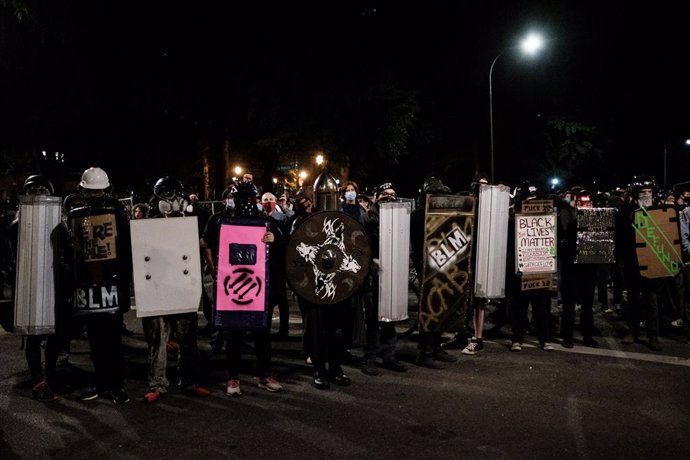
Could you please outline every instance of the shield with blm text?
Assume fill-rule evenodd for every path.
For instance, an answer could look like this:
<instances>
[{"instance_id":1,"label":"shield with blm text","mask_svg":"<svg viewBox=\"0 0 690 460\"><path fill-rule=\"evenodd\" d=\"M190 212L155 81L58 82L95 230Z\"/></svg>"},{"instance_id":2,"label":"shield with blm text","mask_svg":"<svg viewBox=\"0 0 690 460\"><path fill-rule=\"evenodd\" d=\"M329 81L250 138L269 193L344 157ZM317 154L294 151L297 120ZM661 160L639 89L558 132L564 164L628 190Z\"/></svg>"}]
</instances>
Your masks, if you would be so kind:
<instances>
[{"instance_id":1,"label":"shield with blm text","mask_svg":"<svg viewBox=\"0 0 690 460\"><path fill-rule=\"evenodd\" d=\"M450 195L431 195L427 198L425 217L424 263L421 289L419 319L422 330L436 332L448 332L459 331L463 329L467 309L471 298L472 240L474 232L475 198L470 196Z\"/></svg>"}]
</instances>

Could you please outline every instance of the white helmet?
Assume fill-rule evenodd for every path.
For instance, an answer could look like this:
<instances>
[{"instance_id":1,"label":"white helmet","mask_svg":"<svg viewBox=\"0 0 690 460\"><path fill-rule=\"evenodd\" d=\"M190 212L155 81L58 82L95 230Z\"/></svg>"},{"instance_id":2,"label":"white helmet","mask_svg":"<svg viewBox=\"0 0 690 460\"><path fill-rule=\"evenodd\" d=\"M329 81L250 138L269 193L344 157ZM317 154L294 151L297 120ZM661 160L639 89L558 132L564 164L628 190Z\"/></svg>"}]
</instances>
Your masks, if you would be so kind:
<instances>
[{"instance_id":1,"label":"white helmet","mask_svg":"<svg viewBox=\"0 0 690 460\"><path fill-rule=\"evenodd\" d=\"M91 167L84 171L82 175L81 181L79 185L82 188L92 190L100 190L108 188L110 184L108 177L106 173L103 169L96 167Z\"/></svg>"}]
</instances>

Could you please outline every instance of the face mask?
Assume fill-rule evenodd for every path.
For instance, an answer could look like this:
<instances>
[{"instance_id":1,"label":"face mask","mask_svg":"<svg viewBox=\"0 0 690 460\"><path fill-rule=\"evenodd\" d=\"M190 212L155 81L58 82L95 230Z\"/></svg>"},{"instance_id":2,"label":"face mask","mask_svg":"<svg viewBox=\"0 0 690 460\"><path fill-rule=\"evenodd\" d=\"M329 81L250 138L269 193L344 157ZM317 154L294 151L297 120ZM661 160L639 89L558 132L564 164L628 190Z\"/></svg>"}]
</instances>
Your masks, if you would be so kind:
<instances>
[{"instance_id":1,"label":"face mask","mask_svg":"<svg viewBox=\"0 0 690 460\"><path fill-rule=\"evenodd\" d=\"M355 191L349 191L345 192L345 200L348 201L353 201L355 200L357 195Z\"/></svg>"},{"instance_id":2,"label":"face mask","mask_svg":"<svg viewBox=\"0 0 690 460\"><path fill-rule=\"evenodd\" d=\"M225 202L226 208L230 209L234 209L235 208L235 204L233 199L231 197L230 199L226 199Z\"/></svg>"},{"instance_id":3,"label":"face mask","mask_svg":"<svg viewBox=\"0 0 690 460\"><path fill-rule=\"evenodd\" d=\"M641 207L648 208L646 207L651 207L653 203L653 196L652 192L642 192L640 193L639 194L638 201L638 205Z\"/></svg>"},{"instance_id":4,"label":"face mask","mask_svg":"<svg viewBox=\"0 0 690 460\"><path fill-rule=\"evenodd\" d=\"M259 211L263 211L263 207L261 203L257 203L257 208Z\"/></svg>"},{"instance_id":5,"label":"face mask","mask_svg":"<svg viewBox=\"0 0 690 460\"><path fill-rule=\"evenodd\" d=\"M267 213L269 214L276 210L276 203L274 202L263 202L262 205L263 210Z\"/></svg>"}]
</instances>

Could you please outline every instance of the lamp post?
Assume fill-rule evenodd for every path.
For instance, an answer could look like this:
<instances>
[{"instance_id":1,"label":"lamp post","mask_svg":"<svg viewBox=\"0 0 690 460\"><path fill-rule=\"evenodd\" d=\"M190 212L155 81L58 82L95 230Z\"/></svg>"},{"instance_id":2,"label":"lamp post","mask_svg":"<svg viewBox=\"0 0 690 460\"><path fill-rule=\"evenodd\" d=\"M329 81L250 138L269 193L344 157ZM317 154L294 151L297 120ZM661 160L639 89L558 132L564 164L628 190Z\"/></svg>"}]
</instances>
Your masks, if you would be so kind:
<instances>
[{"instance_id":1,"label":"lamp post","mask_svg":"<svg viewBox=\"0 0 690 460\"><path fill-rule=\"evenodd\" d=\"M507 50L503 50L494 58L491 64L489 74L489 86L490 132L490 144L491 178L491 182L495 184L494 141L493 110L493 102L492 79L493 70L495 65L498 60ZM519 45L523 53L529 56L534 56L544 46L544 39L539 35L531 32ZM507 49L513 49L513 47Z\"/></svg>"}]
</instances>

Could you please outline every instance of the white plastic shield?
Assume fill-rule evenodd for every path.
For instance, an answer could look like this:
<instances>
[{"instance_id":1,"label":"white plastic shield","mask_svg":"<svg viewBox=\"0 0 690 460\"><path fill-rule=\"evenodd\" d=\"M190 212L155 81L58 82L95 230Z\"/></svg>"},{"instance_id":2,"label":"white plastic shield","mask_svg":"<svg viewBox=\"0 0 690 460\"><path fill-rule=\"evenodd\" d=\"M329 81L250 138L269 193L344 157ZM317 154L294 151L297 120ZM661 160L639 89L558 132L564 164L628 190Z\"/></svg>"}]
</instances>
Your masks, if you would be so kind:
<instances>
[{"instance_id":1,"label":"white plastic shield","mask_svg":"<svg viewBox=\"0 0 690 460\"><path fill-rule=\"evenodd\" d=\"M199 307L202 285L197 217L184 217L132 220L130 224L132 245L133 272L136 310L138 318L196 312Z\"/></svg>"},{"instance_id":2,"label":"white plastic shield","mask_svg":"<svg viewBox=\"0 0 690 460\"><path fill-rule=\"evenodd\" d=\"M17 266L16 270L15 325L15 332L28 335L55 334L55 322L56 300L54 256L58 239L56 234L61 223L61 198L49 196L20 196Z\"/></svg>"},{"instance_id":3,"label":"white plastic shield","mask_svg":"<svg viewBox=\"0 0 690 460\"><path fill-rule=\"evenodd\" d=\"M506 259L509 218L510 188L504 185L482 185L480 189L478 217L475 286L475 297L490 299L505 298Z\"/></svg>"},{"instance_id":4,"label":"white plastic shield","mask_svg":"<svg viewBox=\"0 0 690 460\"><path fill-rule=\"evenodd\" d=\"M388 322L408 319L408 283L411 203L397 203L380 203L379 208L379 221L380 225L379 246L379 254L381 270L379 274L379 320Z\"/></svg>"}]
</instances>

